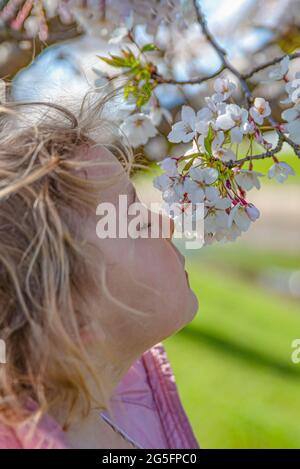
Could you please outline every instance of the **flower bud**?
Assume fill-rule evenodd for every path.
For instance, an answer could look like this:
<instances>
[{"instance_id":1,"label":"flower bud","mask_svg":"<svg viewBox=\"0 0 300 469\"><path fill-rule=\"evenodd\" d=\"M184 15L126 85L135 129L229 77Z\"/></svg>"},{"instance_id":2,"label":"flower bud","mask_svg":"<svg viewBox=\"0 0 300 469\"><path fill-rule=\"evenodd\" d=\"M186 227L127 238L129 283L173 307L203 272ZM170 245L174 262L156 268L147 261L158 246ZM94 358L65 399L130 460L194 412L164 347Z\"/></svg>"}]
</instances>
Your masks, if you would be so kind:
<instances>
[{"instance_id":1,"label":"flower bud","mask_svg":"<svg viewBox=\"0 0 300 469\"><path fill-rule=\"evenodd\" d=\"M252 222L256 221L259 218L260 214L259 210L252 204L251 203L246 206L246 212Z\"/></svg>"}]
</instances>

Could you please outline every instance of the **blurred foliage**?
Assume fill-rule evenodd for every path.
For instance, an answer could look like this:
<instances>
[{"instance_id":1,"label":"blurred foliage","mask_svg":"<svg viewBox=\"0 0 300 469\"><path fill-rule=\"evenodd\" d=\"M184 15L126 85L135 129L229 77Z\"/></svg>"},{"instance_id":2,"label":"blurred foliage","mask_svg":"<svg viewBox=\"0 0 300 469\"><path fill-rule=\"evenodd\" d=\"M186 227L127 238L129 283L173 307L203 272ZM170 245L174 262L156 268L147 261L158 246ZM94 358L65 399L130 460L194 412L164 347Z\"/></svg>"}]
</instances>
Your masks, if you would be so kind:
<instances>
[{"instance_id":1,"label":"blurred foliage","mask_svg":"<svg viewBox=\"0 0 300 469\"><path fill-rule=\"evenodd\" d=\"M284 53L290 54L294 52L298 49L300 48L300 31L299 27L295 25L291 25L291 27L284 33L278 39L278 44ZM299 7L300 9L300 4Z\"/></svg>"},{"instance_id":2,"label":"blurred foliage","mask_svg":"<svg viewBox=\"0 0 300 469\"><path fill-rule=\"evenodd\" d=\"M267 267L283 266L300 269L300 252L296 255L290 255L244 249L232 245L221 249L206 248L188 259L187 268L190 273L190 282L200 301L199 312L194 321L185 329L165 342L168 354L175 373L183 403L202 447L207 448L300 448L300 401L299 396L300 366L291 362L291 342L300 335L300 302L265 291L262 285L250 280L246 275L241 275L241 268L257 274ZM235 269L237 275L231 275Z\"/></svg>"}]
</instances>

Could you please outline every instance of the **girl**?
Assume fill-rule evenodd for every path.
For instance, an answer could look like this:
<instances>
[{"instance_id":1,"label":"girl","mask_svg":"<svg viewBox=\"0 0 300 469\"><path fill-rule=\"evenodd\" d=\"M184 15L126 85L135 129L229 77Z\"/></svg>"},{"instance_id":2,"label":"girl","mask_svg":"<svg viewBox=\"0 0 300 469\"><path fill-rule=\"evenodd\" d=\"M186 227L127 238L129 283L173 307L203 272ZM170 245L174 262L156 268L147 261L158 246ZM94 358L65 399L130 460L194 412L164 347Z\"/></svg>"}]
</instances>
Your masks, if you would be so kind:
<instances>
[{"instance_id":1,"label":"girl","mask_svg":"<svg viewBox=\"0 0 300 469\"><path fill-rule=\"evenodd\" d=\"M172 244L171 238L173 227L169 219L171 236L165 236L162 229L158 238L144 237L102 238L97 235L97 207L99 203L110 203L118 210L120 195L126 196L128 207L139 200L129 176L135 165L130 150L108 136L111 128L101 117L100 105L92 106L84 102L77 116L65 108L51 103L8 103L1 110L0 161L0 337L6 343L6 363L0 365L0 448L196 448L197 444L179 400L171 371L162 346L156 344L180 329L192 320L197 310L197 301L189 286L183 257ZM138 227L141 232L150 228L147 223Z\"/></svg>"}]
</instances>

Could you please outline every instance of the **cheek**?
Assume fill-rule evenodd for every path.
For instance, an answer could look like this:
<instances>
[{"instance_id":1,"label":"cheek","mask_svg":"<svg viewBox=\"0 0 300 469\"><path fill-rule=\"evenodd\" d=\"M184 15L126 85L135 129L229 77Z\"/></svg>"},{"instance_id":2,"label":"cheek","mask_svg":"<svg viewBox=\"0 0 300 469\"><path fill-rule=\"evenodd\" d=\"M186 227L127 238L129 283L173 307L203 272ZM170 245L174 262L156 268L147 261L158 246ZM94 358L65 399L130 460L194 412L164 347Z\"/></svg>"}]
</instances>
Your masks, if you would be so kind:
<instances>
[{"instance_id":1,"label":"cheek","mask_svg":"<svg viewBox=\"0 0 300 469\"><path fill-rule=\"evenodd\" d=\"M175 333L193 319L197 308L195 297L188 286L183 264L168 241L157 239L141 239L135 240L127 239L119 240L104 240L100 242L101 250L105 255L107 268L106 272L107 286L111 297L106 299L103 305L104 310L110 311L110 317L111 323L109 329L114 331L114 335L121 349L128 350L128 338L134 343L138 350L145 350L156 343ZM111 328L111 324L117 324L121 327ZM123 348L122 341L125 337L126 339Z\"/></svg>"},{"instance_id":2,"label":"cheek","mask_svg":"<svg viewBox=\"0 0 300 469\"><path fill-rule=\"evenodd\" d=\"M154 309L153 316L156 316L157 325L163 332L165 337L173 333L191 321L196 313L198 304L195 296L188 285L185 271L181 260L169 242L165 240L157 239L159 240L137 240L135 251L135 270L137 277L156 292L156 296L151 295L149 299Z\"/></svg>"}]
</instances>

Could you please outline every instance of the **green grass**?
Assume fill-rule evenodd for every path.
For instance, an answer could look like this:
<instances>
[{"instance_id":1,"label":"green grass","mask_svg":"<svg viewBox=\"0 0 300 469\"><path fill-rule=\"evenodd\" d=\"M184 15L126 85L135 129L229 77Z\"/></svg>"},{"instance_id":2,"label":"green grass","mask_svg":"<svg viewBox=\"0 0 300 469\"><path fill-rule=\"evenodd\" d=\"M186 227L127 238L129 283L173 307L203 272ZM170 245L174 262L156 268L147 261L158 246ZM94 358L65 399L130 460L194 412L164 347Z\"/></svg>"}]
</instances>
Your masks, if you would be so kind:
<instances>
[{"instance_id":1,"label":"green grass","mask_svg":"<svg viewBox=\"0 0 300 469\"><path fill-rule=\"evenodd\" d=\"M200 300L199 313L191 324L181 332L165 342L166 347L176 378L184 405L202 447L209 448L300 448L300 366L291 362L291 341L300 337L300 307L296 301L267 292L258 282L248 280L246 275L231 274L242 266L243 272L258 272L269 265L300 270L300 255L288 256L282 254L257 252L237 247L223 248L222 252L213 248L204 249L194 257L188 258L188 268L192 285Z\"/></svg>"}]
</instances>

